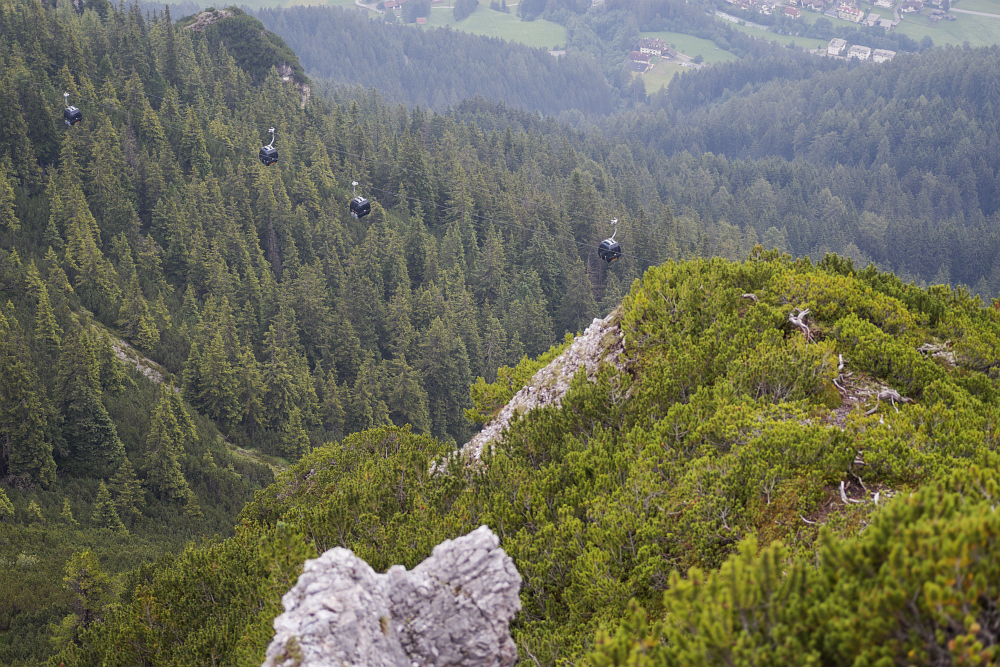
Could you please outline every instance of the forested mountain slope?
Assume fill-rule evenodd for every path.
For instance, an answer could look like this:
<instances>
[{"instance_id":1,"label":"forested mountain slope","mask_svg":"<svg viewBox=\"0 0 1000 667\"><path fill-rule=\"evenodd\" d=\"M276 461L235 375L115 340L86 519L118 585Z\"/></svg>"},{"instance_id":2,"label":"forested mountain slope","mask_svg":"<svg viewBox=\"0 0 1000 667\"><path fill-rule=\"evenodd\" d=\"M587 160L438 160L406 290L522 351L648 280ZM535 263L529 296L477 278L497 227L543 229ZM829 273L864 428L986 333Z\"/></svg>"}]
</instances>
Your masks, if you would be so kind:
<instances>
[{"instance_id":1,"label":"forested mountain slope","mask_svg":"<svg viewBox=\"0 0 1000 667\"><path fill-rule=\"evenodd\" d=\"M553 114L572 109L591 114L606 114L617 107L620 93L609 84L597 63L588 57L572 54L557 59L544 50L502 40L442 29L420 31L412 26L371 20L366 14L338 7L301 6L258 10L255 14L267 27L286 38L312 76L337 85L360 85L377 90L388 101L442 112L464 100L481 94L512 106Z\"/></svg>"},{"instance_id":2,"label":"forested mountain slope","mask_svg":"<svg viewBox=\"0 0 1000 667\"><path fill-rule=\"evenodd\" d=\"M448 116L384 104L376 91L307 98L232 37L174 26L166 15L146 17L134 7L65 3L55 9L30 0L0 0L0 655L12 664L33 665L91 627L95 633L127 627L138 639L134 650L177 652L178 664L208 662L240 645L249 661L270 620L266 619L306 552L336 535L379 563L422 552L447 532L487 519L517 533L536 520L502 514L516 505L509 488L489 497L497 513L448 514L467 502L449 493L476 488L463 474L428 479L429 461L469 439L470 386L481 375L499 397L565 334L612 310L649 267L694 257L745 257L761 239L769 247L816 253L842 248L860 257L864 244L938 233L948 200L935 200L921 231L876 208L901 176L849 166L780 158L729 160L712 154L667 153L639 131L643 124L669 122L669 109L636 118L636 134L579 130L480 98L460 103ZM971 395L955 390L954 405L987 415L992 405L991 311L940 288L928 295L869 272L858 287L859 317L884 327L881 302L868 289L901 299L907 336L900 346L857 324L864 368L926 400L895 374L925 337L966 344L966 368L939 370ZM184 543L214 532L228 536L238 507L271 477L260 457L285 465L354 433L345 450L362 467L404 464L415 480L402 496L386 499L368 488L329 533L302 536L293 511L263 498L234 538L171 559ZM604 616L547 584L533 593L522 634L550 663L560 651L579 656ZM827 384L831 349L786 343L814 364L804 380L775 353L734 392L777 374L804 420L817 403L835 399ZM668 408L612 384L597 414L581 387L586 428L660 422ZM710 536L663 552L644 572L659 583L671 567L698 563L717 566L734 541ZM730 353L690 338L678 363L693 374L676 388L678 402L723 371L706 360ZM114 360L113 340L120 337L165 368L168 386L153 385ZM883 473L887 486L917 483L945 464L913 455ZM681 263L700 277L692 299L717 280L744 290L742 271L724 263ZM524 450L512 446L512 480L562 446L561 430ZM770 309L750 337L784 320L799 283L759 297ZM596 247L617 217L625 256L612 266L597 259ZM833 275L773 258L753 265L769 276ZM911 246L910 260L933 278L938 247ZM603 593L619 611L634 587L630 573ZM360 221L347 208L354 180L374 210ZM694 337L714 309L733 308L706 300L682 335ZM279 164L266 168L255 157L275 127ZM192 567L224 588L191 598ZM71 128L61 124L64 91L85 119ZM364 450L402 443L391 464L368 458ZM954 67L972 69L986 51L956 52ZM141 605L167 599L153 628ZM598 502L585 512L571 499L575 519L612 511ZM838 458L819 475L824 485L845 471ZM979 455L966 434L956 456ZM600 568L570 549L564 561ZM842 318L813 308L821 327ZM642 363L614 382L638 382ZM94 639L89 656L107 649L106 634ZM559 586L572 584L567 570L552 573ZM574 433L576 411L560 413ZM615 568L629 557L615 545ZM685 514L693 527L712 518Z\"/></svg>"},{"instance_id":3,"label":"forested mountain slope","mask_svg":"<svg viewBox=\"0 0 1000 667\"><path fill-rule=\"evenodd\" d=\"M871 269L855 273L850 262L831 255L818 265L758 249L742 264L718 259L668 263L650 270L635 284L612 320L622 333L607 342L623 348L616 364L603 366L591 382L582 369L560 405L524 413L474 468L437 441L396 427L369 430L312 452L245 508L236 537L146 571L123 592L122 606L51 662L68 665L195 664L200 656L213 656L219 664L253 664L263 654L280 599L306 557L337 545L350 548L380 571L397 562L412 568L439 542L486 524L496 531L524 579L521 612L512 629L523 662L538 664L736 664L783 663L850 664L881 659L927 665L966 658L987 662L997 659L996 601L1000 595L997 432L1000 404L996 375L1000 309L945 287L922 291ZM537 361L526 360L475 391L478 415L490 415L560 349ZM213 596L190 595L190 590L212 590Z\"/></svg>"},{"instance_id":4,"label":"forested mountain slope","mask_svg":"<svg viewBox=\"0 0 1000 667\"><path fill-rule=\"evenodd\" d=\"M469 95L481 89L441 83L418 63L432 63L441 77L477 84L492 80L483 96L508 107L519 105L561 115L589 134L566 137L572 147L606 168L632 192L617 195L633 210L641 206L648 218L656 218L657 199L688 218L675 234L677 247L696 245L701 253L739 258L756 242L816 258L831 250L926 283L967 284L983 296L1000 291L995 234L1000 156L996 151L997 49L931 50L882 63L840 63L777 47L711 26L701 15L667 2L659 19L645 5L630 13L618 5L582 16L565 14L573 53L594 57L600 65L587 76L603 78L615 93L608 100L645 100L645 91L620 72L620 64L638 36L639 23L700 33L746 56L742 60L679 76L667 91L610 116L575 95L602 89L589 77L582 86L554 79L529 93L526 83L559 66L541 57L530 77L518 67L473 65L475 54L522 62L521 47L447 31L423 31L371 21L340 10L319 7L267 11L261 19L304 49L334 59L336 80L384 89L388 99L441 108L443 104L422 96L453 90ZM489 105L448 102L452 116L503 130L507 124L563 135L563 129L481 112ZM563 106L542 102L547 94L573 103ZM304 59L320 75L331 70ZM351 98L339 92L334 98L346 103ZM397 68L379 73L373 67Z\"/></svg>"}]
</instances>

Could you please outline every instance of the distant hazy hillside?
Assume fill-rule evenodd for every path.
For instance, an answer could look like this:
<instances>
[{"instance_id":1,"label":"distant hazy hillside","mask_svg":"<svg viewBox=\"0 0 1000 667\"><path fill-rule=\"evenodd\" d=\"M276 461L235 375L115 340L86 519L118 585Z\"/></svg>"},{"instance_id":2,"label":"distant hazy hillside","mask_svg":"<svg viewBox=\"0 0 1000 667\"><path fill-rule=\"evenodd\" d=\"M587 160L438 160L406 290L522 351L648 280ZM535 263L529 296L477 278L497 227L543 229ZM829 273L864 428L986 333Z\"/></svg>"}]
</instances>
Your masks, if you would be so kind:
<instances>
[{"instance_id":1,"label":"distant hazy hillside","mask_svg":"<svg viewBox=\"0 0 1000 667\"><path fill-rule=\"evenodd\" d=\"M575 108L587 113L604 114L615 108L618 93L609 86L594 60L578 56L555 58L545 50L456 31L442 29L416 30L412 26L388 24L370 19L363 14L334 7L295 7L284 9L261 9L256 14L268 28L284 36L312 76L335 83L375 88L390 102L429 108L441 112L467 98L483 95L513 106L552 114Z\"/></svg>"}]
</instances>

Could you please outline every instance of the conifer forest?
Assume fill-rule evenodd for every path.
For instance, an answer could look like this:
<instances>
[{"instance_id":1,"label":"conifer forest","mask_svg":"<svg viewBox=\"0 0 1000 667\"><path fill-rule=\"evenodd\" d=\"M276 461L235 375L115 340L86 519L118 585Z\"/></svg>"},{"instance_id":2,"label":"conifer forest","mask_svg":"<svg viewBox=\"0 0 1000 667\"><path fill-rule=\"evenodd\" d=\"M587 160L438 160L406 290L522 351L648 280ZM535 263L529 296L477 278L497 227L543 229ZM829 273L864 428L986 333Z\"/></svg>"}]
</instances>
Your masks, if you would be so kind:
<instances>
[{"instance_id":1,"label":"conifer forest","mask_svg":"<svg viewBox=\"0 0 1000 667\"><path fill-rule=\"evenodd\" d=\"M521 611L510 627L522 665L935 665L1000 663L1000 49L943 47L861 27L852 35L900 52L890 63L839 61L753 39L711 18L714 0L524 1L520 17L542 16L567 28L566 56L453 29L422 29L339 7L215 8L172 17L170 7L91 0L0 0L0 664L18 667L261 665L284 595L309 559L336 545L349 548L380 572L397 563L412 569L439 543L488 524L522 574ZM561 403L521 414L471 468L455 453L596 318L609 316L620 333L617 361L576 376ZM740 58L683 73L655 92L621 66L642 32L664 29L712 40ZM597 247L614 233L622 258L606 263ZM368 199L370 214L352 216L354 198Z\"/></svg>"}]
</instances>

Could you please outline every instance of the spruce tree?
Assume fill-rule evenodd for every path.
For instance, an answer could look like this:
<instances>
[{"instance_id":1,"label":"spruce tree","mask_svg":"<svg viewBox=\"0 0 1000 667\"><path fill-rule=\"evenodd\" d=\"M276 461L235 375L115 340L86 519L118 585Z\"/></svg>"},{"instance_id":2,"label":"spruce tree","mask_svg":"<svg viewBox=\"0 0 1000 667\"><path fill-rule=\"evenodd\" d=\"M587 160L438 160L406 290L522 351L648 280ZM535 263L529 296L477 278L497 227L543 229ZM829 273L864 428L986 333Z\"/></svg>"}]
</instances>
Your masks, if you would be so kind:
<instances>
[{"instance_id":1,"label":"spruce tree","mask_svg":"<svg viewBox=\"0 0 1000 667\"><path fill-rule=\"evenodd\" d=\"M187 490L187 499L185 504L184 513L188 518L196 520L203 518L203 513L198 502L196 494L190 489Z\"/></svg>"},{"instance_id":2,"label":"spruce tree","mask_svg":"<svg viewBox=\"0 0 1000 667\"><path fill-rule=\"evenodd\" d=\"M45 518L42 509L34 499L29 501L27 509L28 520L33 523L45 523Z\"/></svg>"},{"instance_id":3,"label":"spruce tree","mask_svg":"<svg viewBox=\"0 0 1000 667\"><path fill-rule=\"evenodd\" d=\"M288 459L294 461L299 459L310 451L310 441L303 427L301 411L296 407L292 407L288 421L284 427L281 441L282 453Z\"/></svg>"},{"instance_id":4,"label":"spruce tree","mask_svg":"<svg viewBox=\"0 0 1000 667\"><path fill-rule=\"evenodd\" d=\"M14 208L14 190L7 160L0 160L0 228L8 232L13 232L19 230L20 224Z\"/></svg>"},{"instance_id":5,"label":"spruce tree","mask_svg":"<svg viewBox=\"0 0 1000 667\"><path fill-rule=\"evenodd\" d=\"M0 522L4 522L12 520L14 517L14 507L4 491L0 488Z\"/></svg>"},{"instance_id":6,"label":"spruce tree","mask_svg":"<svg viewBox=\"0 0 1000 667\"><path fill-rule=\"evenodd\" d=\"M65 498L63 508L60 516L62 520L66 525L73 526L77 526L78 522L73 515L71 506L68 498Z\"/></svg>"},{"instance_id":7,"label":"spruce tree","mask_svg":"<svg viewBox=\"0 0 1000 667\"><path fill-rule=\"evenodd\" d=\"M121 519L130 523L141 515L144 502L142 486L129 459L127 457L110 480L110 489L113 493L116 508Z\"/></svg>"},{"instance_id":8,"label":"spruce tree","mask_svg":"<svg viewBox=\"0 0 1000 667\"><path fill-rule=\"evenodd\" d=\"M96 556L89 549L75 554L67 561L64 570L63 585L73 595L72 608L77 618L76 623L81 630L102 619L105 607L114 600L113 581L103 570Z\"/></svg>"},{"instance_id":9,"label":"spruce tree","mask_svg":"<svg viewBox=\"0 0 1000 667\"><path fill-rule=\"evenodd\" d=\"M35 373L34 366L23 342L23 333L11 313L9 322L0 312L0 452L9 474L23 478L30 483L38 483L46 487L55 480L56 467L53 457L53 447L47 433L48 427L46 397Z\"/></svg>"},{"instance_id":10,"label":"spruce tree","mask_svg":"<svg viewBox=\"0 0 1000 667\"><path fill-rule=\"evenodd\" d=\"M163 388L161 392L160 399L153 413L146 441L145 475L150 488L162 499L174 502L187 499L189 488L188 483L183 474L180 462L183 455L185 446L193 437L193 424L186 423L178 418L178 408L174 403L179 401L170 390ZM183 413L182 405L179 409Z\"/></svg>"},{"instance_id":11,"label":"spruce tree","mask_svg":"<svg viewBox=\"0 0 1000 667\"><path fill-rule=\"evenodd\" d=\"M63 407L62 434L69 446L72 459L70 464L85 474L103 475L119 466L125 456L124 447L118 436L116 428L101 400L100 394L83 382L74 386L67 401Z\"/></svg>"}]
</instances>

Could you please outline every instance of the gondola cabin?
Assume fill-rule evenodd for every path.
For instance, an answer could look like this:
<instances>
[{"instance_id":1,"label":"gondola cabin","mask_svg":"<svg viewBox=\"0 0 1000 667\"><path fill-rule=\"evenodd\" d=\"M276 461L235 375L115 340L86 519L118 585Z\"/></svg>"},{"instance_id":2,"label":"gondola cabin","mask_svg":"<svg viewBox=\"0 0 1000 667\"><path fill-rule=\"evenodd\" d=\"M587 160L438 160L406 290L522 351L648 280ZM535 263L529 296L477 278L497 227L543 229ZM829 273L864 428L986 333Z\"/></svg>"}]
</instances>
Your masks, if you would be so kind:
<instances>
[{"instance_id":1,"label":"gondola cabin","mask_svg":"<svg viewBox=\"0 0 1000 667\"><path fill-rule=\"evenodd\" d=\"M261 147L259 154L259 158L262 164L266 166L272 165L278 162L278 153L277 149L270 145Z\"/></svg>"},{"instance_id":2,"label":"gondola cabin","mask_svg":"<svg viewBox=\"0 0 1000 667\"><path fill-rule=\"evenodd\" d=\"M601 259L610 264L618 259L622 253L620 244L612 238L603 240L599 247L598 252Z\"/></svg>"},{"instance_id":3,"label":"gondola cabin","mask_svg":"<svg viewBox=\"0 0 1000 667\"><path fill-rule=\"evenodd\" d=\"M359 219L370 213L371 209L371 204L365 197L357 196L350 201L350 211L352 216Z\"/></svg>"},{"instance_id":4,"label":"gondola cabin","mask_svg":"<svg viewBox=\"0 0 1000 667\"><path fill-rule=\"evenodd\" d=\"M76 106L68 106L64 111L64 121L67 126L71 127L81 122L83 118L82 112Z\"/></svg>"}]
</instances>

